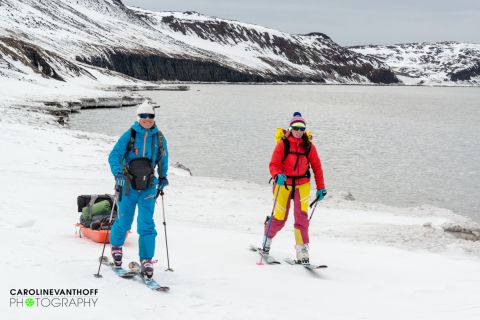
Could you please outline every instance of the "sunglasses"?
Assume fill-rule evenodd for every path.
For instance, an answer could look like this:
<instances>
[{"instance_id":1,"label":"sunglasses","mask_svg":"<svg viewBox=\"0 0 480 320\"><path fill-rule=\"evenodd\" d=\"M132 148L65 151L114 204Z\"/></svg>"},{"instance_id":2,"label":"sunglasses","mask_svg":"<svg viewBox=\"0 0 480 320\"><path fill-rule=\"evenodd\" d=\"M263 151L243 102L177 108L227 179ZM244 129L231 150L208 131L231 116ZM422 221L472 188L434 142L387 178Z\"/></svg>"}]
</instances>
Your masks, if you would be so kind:
<instances>
[{"instance_id":1,"label":"sunglasses","mask_svg":"<svg viewBox=\"0 0 480 320\"><path fill-rule=\"evenodd\" d=\"M292 127L291 126L292 130L297 131L303 131L301 132L305 131L306 128L304 127Z\"/></svg>"},{"instance_id":2,"label":"sunglasses","mask_svg":"<svg viewBox=\"0 0 480 320\"><path fill-rule=\"evenodd\" d=\"M139 114L139 117L142 119L146 119L146 118L150 119L154 119L155 117L155 115L153 114Z\"/></svg>"}]
</instances>

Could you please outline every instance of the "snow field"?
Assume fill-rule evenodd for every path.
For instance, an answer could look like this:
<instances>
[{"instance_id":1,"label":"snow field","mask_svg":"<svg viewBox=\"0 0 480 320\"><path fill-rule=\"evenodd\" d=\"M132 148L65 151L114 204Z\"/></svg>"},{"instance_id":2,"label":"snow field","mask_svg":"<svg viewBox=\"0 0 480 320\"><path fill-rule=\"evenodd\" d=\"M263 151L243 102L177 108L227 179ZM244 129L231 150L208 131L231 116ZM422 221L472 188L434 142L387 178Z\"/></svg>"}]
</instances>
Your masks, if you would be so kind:
<instances>
[{"instance_id":1,"label":"snow field","mask_svg":"<svg viewBox=\"0 0 480 320\"><path fill-rule=\"evenodd\" d=\"M0 205L0 231L3 257L1 261L2 305L1 314L7 319L25 318L44 319L78 318L89 319L114 315L120 319L154 317L177 319L290 319L297 316L306 319L449 319L455 316L465 319L476 319L480 311L478 297L480 261L476 253L479 245L440 232L437 226L456 217L430 208L404 209L383 207L379 205L364 205L364 209L335 195L319 205L311 226L311 261L328 264L329 268L313 275L297 265L257 266L258 255L247 250L249 244L260 244L264 217L271 212L272 199L269 186L240 181L188 176L177 169L172 169L165 197L171 266L176 272L162 272L166 267L165 247L160 203L156 208L157 246L155 280L172 288L169 294L152 292L139 283L118 278L108 268L102 267L103 279L94 278L102 245L76 237L74 225L80 216L76 211L76 195L112 192L113 181L107 163L107 155L115 140L109 137L59 128L37 122L26 124L21 112L11 111L1 115L0 128L2 133L1 148L9 155L0 158L0 171L2 178ZM97 307L77 310L44 308L18 309L8 307L9 291L14 288L99 288ZM294 255L292 224L289 220L285 229L273 240L272 253L278 260ZM137 238L135 222L125 246L125 262L137 259ZM427 251L433 242L435 249ZM418 233L417 242L411 239ZM432 227L423 227L429 221Z\"/></svg>"}]
</instances>

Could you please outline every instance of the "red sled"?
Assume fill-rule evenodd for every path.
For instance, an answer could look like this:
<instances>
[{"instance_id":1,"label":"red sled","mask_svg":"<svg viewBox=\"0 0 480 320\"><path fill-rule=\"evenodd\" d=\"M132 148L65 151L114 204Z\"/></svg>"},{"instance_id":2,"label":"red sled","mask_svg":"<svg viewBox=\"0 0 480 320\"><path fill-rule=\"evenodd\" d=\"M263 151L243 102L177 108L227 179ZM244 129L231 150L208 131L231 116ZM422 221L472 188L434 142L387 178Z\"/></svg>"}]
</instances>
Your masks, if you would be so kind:
<instances>
[{"instance_id":1,"label":"red sled","mask_svg":"<svg viewBox=\"0 0 480 320\"><path fill-rule=\"evenodd\" d=\"M79 238L84 237L90 239L95 242L100 243L104 243L106 238L106 243L110 243L110 234L111 233L106 230L93 230L78 223L76 225L79 229ZM127 237L130 232L129 230L126 235Z\"/></svg>"}]
</instances>

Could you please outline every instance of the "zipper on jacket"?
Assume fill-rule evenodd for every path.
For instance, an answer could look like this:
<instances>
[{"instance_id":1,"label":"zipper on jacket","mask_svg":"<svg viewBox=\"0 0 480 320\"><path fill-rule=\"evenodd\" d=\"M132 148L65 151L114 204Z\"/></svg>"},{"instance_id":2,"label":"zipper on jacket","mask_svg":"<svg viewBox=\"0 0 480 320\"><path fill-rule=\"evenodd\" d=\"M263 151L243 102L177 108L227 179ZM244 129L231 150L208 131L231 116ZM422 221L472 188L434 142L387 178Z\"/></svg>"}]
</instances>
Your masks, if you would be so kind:
<instances>
[{"instance_id":1,"label":"zipper on jacket","mask_svg":"<svg viewBox=\"0 0 480 320\"><path fill-rule=\"evenodd\" d=\"M299 166L300 159L299 150L300 142L296 141L296 157L297 155L296 161L294 166L294 170L295 170L297 177L299 174L299 170L300 164Z\"/></svg>"},{"instance_id":2,"label":"zipper on jacket","mask_svg":"<svg viewBox=\"0 0 480 320\"><path fill-rule=\"evenodd\" d=\"M142 157L145 157L146 147L146 142L148 134L148 130L146 130L144 137L144 141L143 150Z\"/></svg>"}]
</instances>

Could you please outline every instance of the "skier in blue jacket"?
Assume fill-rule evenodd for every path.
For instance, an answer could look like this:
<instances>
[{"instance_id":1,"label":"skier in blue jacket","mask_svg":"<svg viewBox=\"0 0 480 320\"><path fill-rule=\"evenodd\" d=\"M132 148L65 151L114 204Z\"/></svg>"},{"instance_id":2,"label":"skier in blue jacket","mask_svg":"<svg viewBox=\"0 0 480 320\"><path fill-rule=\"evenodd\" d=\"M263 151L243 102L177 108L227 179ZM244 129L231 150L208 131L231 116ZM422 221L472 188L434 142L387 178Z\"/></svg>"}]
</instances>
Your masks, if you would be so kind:
<instances>
[{"instance_id":1,"label":"skier in blue jacket","mask_svg":"<svg viewBox=\"0 0 480 320\"><path fill-rule=\"evenodd\" d=\"M135 212L135 207L138 206L137 229L139 236L139 256L144 276L151 278L153 274L153 265L152 261L155 251L155 239L157 234L153 217L156 199L161 191L168 185L167 175L168 171L168 156L167 141L155 123L155 110L151 104L144 102L137 109L138 120L120 138L115 145L109 156L109 163L116 182L116 188L118 195L118 215L111 229L110 239L112 256L116 266L121 268L122 260L122 249L127 233L131 228ZM154 174L157 166L158 178Z\"/></svg>"}]
</instances>

